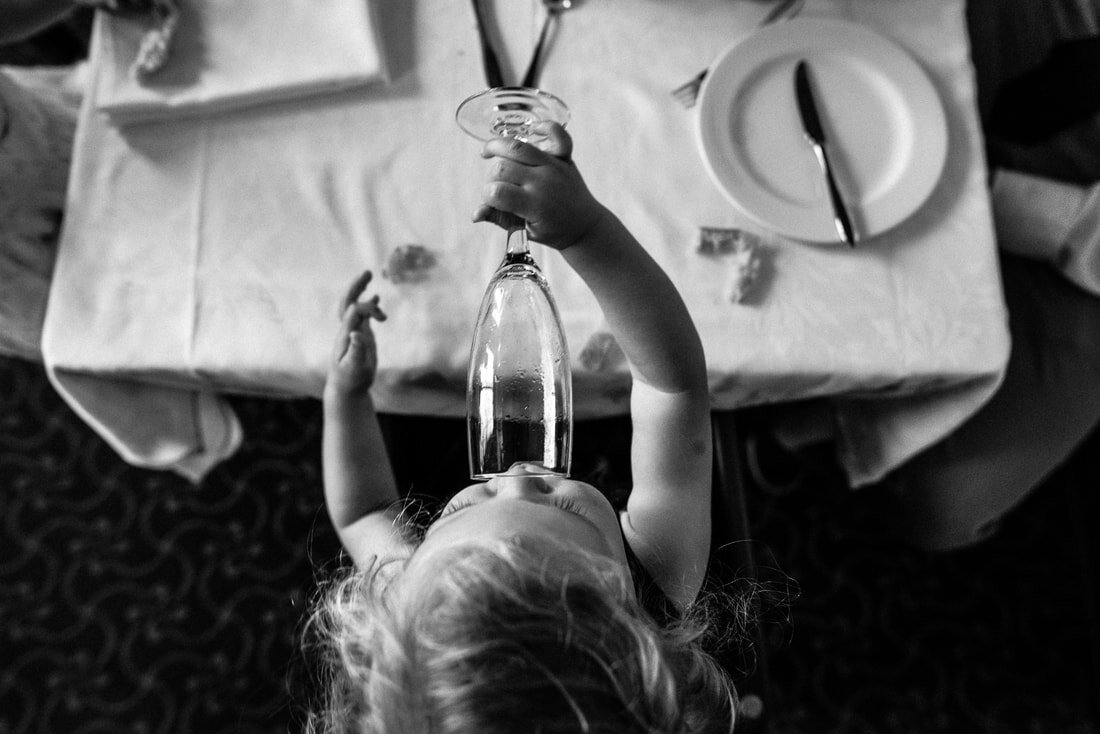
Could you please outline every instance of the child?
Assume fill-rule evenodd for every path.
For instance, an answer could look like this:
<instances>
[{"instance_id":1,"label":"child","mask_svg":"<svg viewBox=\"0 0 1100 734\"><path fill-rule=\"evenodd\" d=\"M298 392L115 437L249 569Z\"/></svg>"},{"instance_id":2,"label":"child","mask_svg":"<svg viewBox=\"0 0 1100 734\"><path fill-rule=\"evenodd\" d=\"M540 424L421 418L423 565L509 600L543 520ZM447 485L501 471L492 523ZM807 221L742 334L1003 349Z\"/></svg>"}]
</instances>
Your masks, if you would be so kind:
<instances>
[{"instance_id":1,"label":"child","mask_svg":"<svg viewBox=\"0 0 1100 734\"><path fill-rule=\"evenodd\" d=\"M629 361L632 377L632 488L626 508L618 516L598 489L578 481L537 474L533 467L515 466L505 475L460 490L422 535L404 517L369 393L377 362L369 319L384 320L376 297L359 302L371 276L365 273L348 291L324 396L323 467L327 509L356 570L332 587L312 623L328 649L331 687L327 711L313 719L313 730L368 732L727 732L732 729L735 695L728 679L699 645L703 627L692 613L704 579L710 543L711 443L707 380L701 343L680 296L666 275L612 213L592 198L570 158L572 141L561 126L549 123L541 147L514 140L491 140L482 153L494 163L475 222L489 219L495 209L525 218L532 239L557 250L591 288Z\"/></svg>"}]
</instances>

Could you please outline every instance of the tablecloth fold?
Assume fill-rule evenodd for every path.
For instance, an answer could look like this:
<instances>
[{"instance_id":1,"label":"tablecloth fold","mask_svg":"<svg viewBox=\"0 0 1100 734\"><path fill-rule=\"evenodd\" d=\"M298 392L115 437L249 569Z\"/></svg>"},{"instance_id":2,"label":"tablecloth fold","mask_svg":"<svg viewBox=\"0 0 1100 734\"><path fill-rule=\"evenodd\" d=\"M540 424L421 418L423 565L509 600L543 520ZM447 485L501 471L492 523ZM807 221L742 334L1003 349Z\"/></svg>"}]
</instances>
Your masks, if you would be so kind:
<instances>
[{"instance_id":1,"label":"tablecloth fold","mask_svg":"<svg viewBox=\"0 0 1100 734\"><path fill-rule=\"evenodd\" d=\"M143 468L174 471L196 484L216 465L233 454L241 444L243 433L238 420L225 398L209 391L179 389L64 370L50 370L48 374L54 387L71 408L128 463Z\"/></svg>"},{"instance_id":2,"label":"tablecloth fold","mask_svg":"<svg viewBox=\"0 0 1100 734\"><path fill-rule=\"evenodd\" d=\"M968 419L991 398L1003 380L1003 374L992 374L956 385L913 395L871 398L837 397L833 402L833 412L836 423L837 455L852 487L856 488L876 483L921 452L937 443ZM1007 341L1000 358L1007 360Z\"/></svg>"}]
</instances>

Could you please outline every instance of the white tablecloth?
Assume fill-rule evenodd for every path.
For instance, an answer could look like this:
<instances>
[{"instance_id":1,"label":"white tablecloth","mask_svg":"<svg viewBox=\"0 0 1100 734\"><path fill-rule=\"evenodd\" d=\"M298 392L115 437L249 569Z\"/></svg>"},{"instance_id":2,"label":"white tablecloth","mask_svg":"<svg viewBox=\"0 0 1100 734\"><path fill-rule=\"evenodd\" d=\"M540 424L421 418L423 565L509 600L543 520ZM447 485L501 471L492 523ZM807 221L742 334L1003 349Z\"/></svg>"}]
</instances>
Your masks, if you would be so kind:
<instances>
[{"instance_id":1,"label":"white tablecloth","mask_svg":"<svg viewBox=\"0 0 1100 734\"><path fill-rule=\"evenodd\" d=\"M470 221L485 171L477 144L453 123L457 103L485 86L470 3L387 0L376 5L391 81L390 85L122 129L85 103L79 125L67 215L44 332L44 355L58 391L130 461L198 476L234 449L240 433L219 394L320 395L336 320L336 302L352 276L366 266L381 272L395 247L419 243L435 252L439 264L424 282L375 281L390 319L377 327L381 367L374 395L382 412L461 415L469 338L483 288L503 252L500 230ZM695 112L680 108L669 93L764 16L768 4L722 0L591 0L565 15L541 83L570 104L576 160L595 195L619 215L676 281L703 336L716 409L834 395L843 456L854 485L873 480L954 428L986 400L998 383L1009 351L962 0L808 0L804 15L844 18L868 25L911 51L931 77L946 106L950 141L946 171L926 206L894 230L854 251L789 242L741 219L711 183L695 147ZM577 418L627 411L628 377L622 363L588 370L577 359L586 343L605 328L594 298L554 253L536 251L559 302L573 357ZM753 300L735 305L724 296L724 264L696 253L700 226L739 227L762 234L773 273ZM495 12L508 40L503 61L509 79L521 76L542 21L540 0L500 0Z\"/></svg>"}]
</instances>

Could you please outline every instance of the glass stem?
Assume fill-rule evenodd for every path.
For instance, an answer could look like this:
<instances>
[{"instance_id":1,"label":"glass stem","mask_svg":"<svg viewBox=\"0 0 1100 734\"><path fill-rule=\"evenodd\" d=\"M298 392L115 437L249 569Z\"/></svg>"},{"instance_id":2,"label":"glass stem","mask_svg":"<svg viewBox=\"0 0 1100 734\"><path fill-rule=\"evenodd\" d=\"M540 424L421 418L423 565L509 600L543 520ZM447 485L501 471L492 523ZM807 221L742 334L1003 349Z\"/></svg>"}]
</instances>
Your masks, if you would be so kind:
<instances>
[{"instance_id":1,"label":"glass stem","mask_svg":"<svg viewBox=\"0 0 1100 734\"><path fill-rule=\"evenodd\" d=\"M528 238L525 223L519 220L518 226L510 227L507 231L506 257L509 261L522 260L526 258L529 254L529 249Z\"/></svg>"}]
</instances>

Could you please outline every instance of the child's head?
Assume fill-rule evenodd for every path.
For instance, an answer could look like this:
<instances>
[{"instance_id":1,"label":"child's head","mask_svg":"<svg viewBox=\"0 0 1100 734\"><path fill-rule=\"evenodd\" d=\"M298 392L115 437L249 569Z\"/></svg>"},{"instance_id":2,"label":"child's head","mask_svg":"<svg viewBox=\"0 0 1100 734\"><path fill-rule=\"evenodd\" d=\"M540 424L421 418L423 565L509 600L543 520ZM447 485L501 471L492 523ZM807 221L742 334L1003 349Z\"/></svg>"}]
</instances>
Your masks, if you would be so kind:
<instances>
[{"instance_id":1,"label":"child's head","mask_svg":"<svg viewBox=\"0 0 1100 734\"><path fill-rule=\"evenodd\" d=\"M455 496L421 540L408 542L407 556L374 568L357 570L333 586L315 617L315 630L327 648L331 680L328 709L316 722L320 731L512 734L519 732L669 732L728 731L732 717L733 691L723 673L699 647L701 626L688 623L661 630L639 605L633 588L615 513L599 491L581 482L519 474L467 488Z\"/></svg>"}]
</instances>

